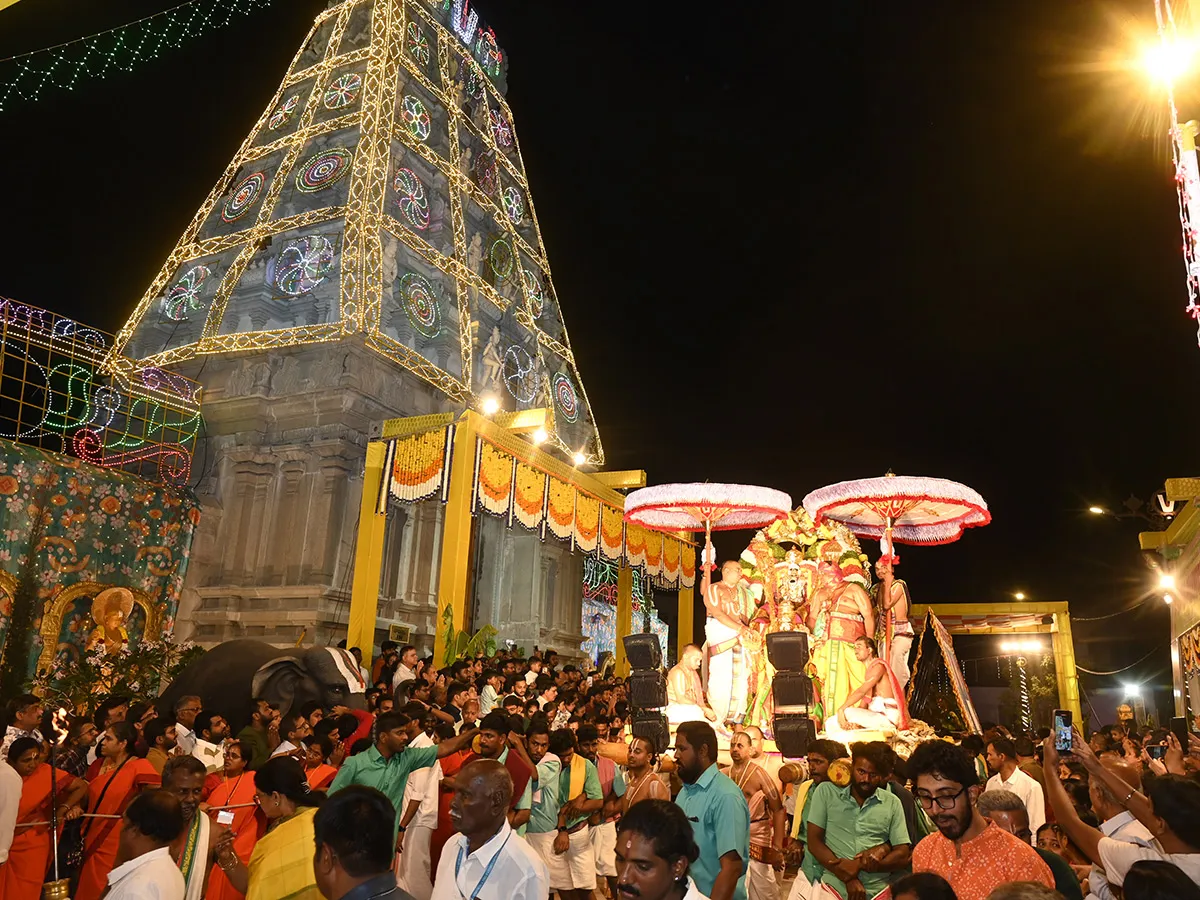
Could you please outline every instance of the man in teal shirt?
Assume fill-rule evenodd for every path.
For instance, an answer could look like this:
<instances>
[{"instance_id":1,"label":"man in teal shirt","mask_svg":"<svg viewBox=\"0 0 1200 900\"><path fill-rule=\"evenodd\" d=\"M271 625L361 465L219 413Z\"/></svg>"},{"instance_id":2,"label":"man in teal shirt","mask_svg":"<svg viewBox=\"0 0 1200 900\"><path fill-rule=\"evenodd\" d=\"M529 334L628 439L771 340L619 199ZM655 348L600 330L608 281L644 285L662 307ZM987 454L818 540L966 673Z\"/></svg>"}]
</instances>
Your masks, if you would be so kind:
<instances>
[{"instance_id":1,"label":"man in teal shirt","mask_svg":"<svg viewBox=\"0 0 1200 900\"><path fill-rule=\"evenodd\" d=\"M680 724L676 732L675 759L683 786L675 802L691 821L696 843L700 851L699 859L691 864L689 871L700 893L714 900L747 900L745 878L749 857L749 810L743 791L727 776L717 771L717 736L709 723L693 721Z\"/></svg>"},{"instance_id":2,"label":"man in teal shirt","mask_svg":"<svg viewBox=\"0 0 1200 900\"><path fill-rule=\"evenodd\" d=\"M845 788L828 781L813 788L808 806L808 848L822 868L820 880L834 889L841 897L856 900L873 897L887 887L892 873L908 868L911 857L911 845L901 801L896 795L882 788L891 772L892 753L884 742L854 743L851 747L851 782Z\"/></svg>"},{"instance_id":3,"label":"man in teal shirt","mask_svg":"<svg viewBox=\"0 0 1200 900\"><path fill-rule=\"evenodd\" d=\"M332 794L345 787L354 784L375 788L386 795L397 812L394 827L394 840L398 833L401 814L404 808L403 797L409 774L414 770L430 766L437 760L469 745L478 729L472 729L434 746L406 749L410 739L409 726L412 720L403 713L392 711L379 716L376 721L376 742L371 748L346 759L327 792Z\"/></svg>"}]
</instances>

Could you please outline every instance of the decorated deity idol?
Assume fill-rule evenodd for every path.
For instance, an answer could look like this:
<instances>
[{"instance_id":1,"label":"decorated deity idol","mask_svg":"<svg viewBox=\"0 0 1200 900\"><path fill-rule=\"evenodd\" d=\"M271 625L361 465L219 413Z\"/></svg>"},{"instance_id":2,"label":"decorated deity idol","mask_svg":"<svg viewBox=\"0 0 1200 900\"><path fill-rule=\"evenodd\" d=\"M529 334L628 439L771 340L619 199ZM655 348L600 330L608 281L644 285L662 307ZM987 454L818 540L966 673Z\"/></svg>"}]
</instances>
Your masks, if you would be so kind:
<instances>
[{"instance_id":1,"label":"decorated deity idol","mask_svg":"<svg viewBox=\"0 0 1200 900\"><path fill-rule=\"evenodd\" d=\"M855 642L861 637L874 635L875 625L865 559L856 542L848 531L835 534L817 547L821 577L819 586L810 603L806 623L812 636L808 669L814 685L815 717L823 723L825 716L836 712L850 694L862 684L865 676L865 666L855 653Z\"/></svg>"},{"instance_id":2,"label":"decorated deity idol","mask_svg":"<svg viewBox=\"0 0 1200 900\"><path fill-rule=\"evenodd\" d=\"M106 656L119 652L127 646L129 639L126 627L133 609L134 599L133 595L127 588L113 587L101 591L93 601L92 614L97 627L92 631L85 650L89 652L103 645Z\"/></svg>"}]
</instances>

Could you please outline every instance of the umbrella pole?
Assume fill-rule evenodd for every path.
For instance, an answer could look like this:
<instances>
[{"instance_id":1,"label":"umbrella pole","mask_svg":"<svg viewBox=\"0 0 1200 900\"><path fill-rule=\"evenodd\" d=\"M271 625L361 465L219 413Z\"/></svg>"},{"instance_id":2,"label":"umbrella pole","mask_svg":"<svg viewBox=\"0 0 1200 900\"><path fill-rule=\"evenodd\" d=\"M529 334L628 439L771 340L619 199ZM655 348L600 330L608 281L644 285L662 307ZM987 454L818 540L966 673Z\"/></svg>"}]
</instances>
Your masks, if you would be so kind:
<instances>
[{"instance_id":1,"label":"umbrella pole","mask_svg":"<svg viewBox=\"0 0 1200 900\"><path fill-rule=\"evenodd\" d=\"M889 584L889 595L881 598L885 610L884 643L884 660L890 668L891 662L891 643L892 645L894 616L891 609L887 608L891 601ZM892 536L894 521L889 515L886 519L885 536L886 553L890 565L894 565L894 546Z\"/></svg>"}]
</instances>

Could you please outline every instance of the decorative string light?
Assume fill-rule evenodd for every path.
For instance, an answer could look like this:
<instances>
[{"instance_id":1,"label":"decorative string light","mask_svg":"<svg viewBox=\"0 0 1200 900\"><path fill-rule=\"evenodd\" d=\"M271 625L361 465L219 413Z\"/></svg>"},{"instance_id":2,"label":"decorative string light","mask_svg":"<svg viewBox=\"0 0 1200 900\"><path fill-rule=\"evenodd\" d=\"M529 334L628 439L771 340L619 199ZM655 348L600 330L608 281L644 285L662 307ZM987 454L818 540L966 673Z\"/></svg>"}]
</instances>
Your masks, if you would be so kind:
<instances>
[{"instance_id":1,"label":"decorative string light","mask_svg":"<svg viewBox=\"0 0 1200 900\"><path fill-rule=\"evenodd\" d=\"M0 112L20 102L38 101L50 90L73 90L81 81L102 79L115 71L130 72L144 62L158 58L166 50L177 49L189 40L228 25L235 17L247 15L270 5L273 0L192 0L170 9L109 30L0 61Z\"/></svg>"},{"instance_id":2,"label":"decorative string light","mask_svg":"<svg viewBox=\"0 0 1200 900\"><path fill-rule=\"evenodd\" d=\"M122 329L107 363L116 372L175 365L203 353L260 351L364 335L368 346L457 401L475 402L477 394L499 386L478 384L485 319L478 313L494 307L506 322L492 351L504 359L505 347L520 346L528 356L508 371L523 395L532 384L553 411L545 446L592 466L605 458L562 320L510 109L504 97L504 73L485 72L475 52L489 53L495 35L480 43L481 22L468 40L452 32L452 0L430 0L426 3L375 2L369 21L369 42L352 43L346 34L357 35L363 3L340 0L321 12L275 95ZM322 248L308 247L307 267L299 266L302 247L282 261L273 249L267 263L269 289L280 297L280 261L293 266L289 288L320 278L332 307L326 320L276 329L223 331L223 323L239 320L250 279L264 279L255 269L263 246L288 244L318 225L334 246L334 259L323 262ZM179 342L142 346L135 338L180 275L202 262L214 267L203 294L209 308L202 329L179 333ZM593 430L571 434L569 446L557 431L567 420L552 390L557 372L568 377L580 418ZM331 86L352 71L362 77L356 98L330 118L324 102ZM213 229L238 193L231 212L248 207L236 231ZM431 301L437 304L438 351L426 344ZM300 197L336 184L330 202L302 202ZM391 327L398 317L423 339L405 341ZM405 272L421 272L432 292L427 297L417 282L400 283ZM243 184L248 174L262 171L266 177L259 193ZM437 220L447 230L434 246L427 235ZM461 2L460 13L469 21L469 3ZM138 363L122 356L133 347ZM218 252L231 260L217 268ZM407 167L415 179L396 176ZM513 187L506 209L503 191ZM537 280L527 284L526 266ZM456 341L458 354L445 355ZM519 226L509 215L519 209Z\"/></svg>"}]
</instances>

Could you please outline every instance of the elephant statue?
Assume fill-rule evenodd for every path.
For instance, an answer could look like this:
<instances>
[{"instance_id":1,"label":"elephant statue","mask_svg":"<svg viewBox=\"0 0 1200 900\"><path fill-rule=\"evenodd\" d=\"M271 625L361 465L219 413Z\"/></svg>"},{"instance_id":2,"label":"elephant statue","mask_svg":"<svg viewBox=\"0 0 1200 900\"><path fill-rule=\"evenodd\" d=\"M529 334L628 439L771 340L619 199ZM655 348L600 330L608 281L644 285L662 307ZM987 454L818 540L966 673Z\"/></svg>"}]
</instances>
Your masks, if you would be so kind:
<instances>
[{"instance_id":1,"label":"elephant statue","mask_svg":"<svg viewBox=\"0 0 1200 900\"><path fill-rule=\"evenodd\" d=\"M361 710L366 710L365 684L355 658L346 650L332 647L280 648L252 639L239 639L219 644L180 672L160 697L159 706L161 714L172 713L176 699L186 695L198 695L207 709L220 713L229 723L234 735L249 722L254 710L253 698L263 698L278 706L282 715L313 700L326 709L339 705Z\"/></svg>"}]
</instances>

